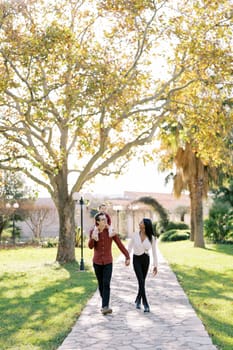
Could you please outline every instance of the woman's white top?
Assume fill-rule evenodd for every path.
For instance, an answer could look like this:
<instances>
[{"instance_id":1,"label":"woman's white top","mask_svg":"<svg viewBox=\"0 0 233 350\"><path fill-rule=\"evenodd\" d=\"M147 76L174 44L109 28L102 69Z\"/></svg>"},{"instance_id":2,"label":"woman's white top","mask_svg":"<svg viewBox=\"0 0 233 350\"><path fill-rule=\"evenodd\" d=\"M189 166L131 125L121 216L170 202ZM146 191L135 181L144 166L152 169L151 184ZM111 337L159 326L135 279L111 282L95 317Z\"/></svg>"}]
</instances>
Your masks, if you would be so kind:
<instances>
[{"instance_id":1,"label":"woman's white top","mask_svg":"<svg viewBox=\"0 0 233 350\"><path fill-rule=\"evenodd\" d=\"M150 248L151 250L152 248L153 263L154 267L157 267L158 261L157 257L156 240L154 236L152 236L152 244L147 237L142 242L141 237L139 232L136 233L134 233L129 243L128 248L130 254L133 248L133 251L134 255L138 255L139 256L145 253L149 255Z\"/></svg>"}]
</instances>

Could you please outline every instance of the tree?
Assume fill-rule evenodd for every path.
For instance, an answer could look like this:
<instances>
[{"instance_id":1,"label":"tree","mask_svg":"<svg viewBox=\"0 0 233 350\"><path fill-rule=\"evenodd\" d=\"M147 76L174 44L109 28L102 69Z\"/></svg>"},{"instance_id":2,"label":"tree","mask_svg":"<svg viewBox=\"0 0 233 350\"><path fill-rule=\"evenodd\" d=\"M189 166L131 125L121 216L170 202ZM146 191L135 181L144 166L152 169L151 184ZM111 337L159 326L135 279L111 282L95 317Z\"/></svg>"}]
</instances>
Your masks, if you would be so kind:
<instances>
[{"instance_id":1,"label":"tree","mask_svg":"<svg viewBox=\"0 0 233 350\"><path fill-rule=\"evenodd\" d=\"M220 183L219 174L221 174L221 167L213 166L214 162L210 162L211 165L205 165L200 155L199 157L193 148L197 146L195 140L193 144L187 143L183 146L182 137L180 138L180 132L182 134L182 127L179 128L181 131L176 133L173 128L169 136L167 126L165 134L169 137L164 137L164 133L161 128L161 132L162 148L166 147L167 151L165 155L161 159L161 168L168 164L175 165L176 169L176 172L173 178L174 183L173 190L175 196L179 198L184 190L189 190L190 199L191 223L190 221L191 231L190 240L194 241L194 247L204 247L205 245L204 241L203 220L203 199L207 198L210 187L219 183ZM226 147L221 150L227 152L230 150ZM224 165L228 164L228 159Z\"/></svg>"},{"instance_id":2,"label":"tree","mask_svg":"<svg viewBox=\"0 0 233 350\"><path fill-rule=\"evenodd\" d=\"M209 217L205 221L205 236L211 240L215 242L232 242L233 238L233 182L232 178L227 181L224 186L220 186L220 188L214 192L213 202L209 212Z\"/></svg>"},{"instance_id":3,"label":"tree","mask_svg":"<svg viewBox=\"0 0 233 350\"><path fill-rule=\"evenodd\" d=\"M6 200L4 201L16 200L14 201L19 200L23 198L26 194L27 189L22 174L17 173L13 173L9 171L1 171L0 174L0 198Z\"/></svg>"},{"instance_id":4,"label":"tree","mask_svg":"<svg viewBox=\"0 0 233 350\"><path fill-rule=\"evenodd\" d=\"M111 172L119 173L124 163L130 159L134 152L134 147L151 141L158 123L164 112L157 103L163 96L164 90L169 84L154 81L142 63L146 57L149 66L148 54L151 50L151 41L149 35L162 36L162 29L153 29L152 25L158 11L149 0L144 6L136 1L130 1L130 6L122 7L116 3L112 8L108 2L85 1L53 1L49 4L33 0L22 2L7 2L1 4L1 60L0 64L1 80L1 109L2 115L0 124L1 138L5 140L5 151L1 158L1 167L6 169L21 170L39 184L47 188L57 208L60 222L59 242L57 260L63 262L74 260L74 203L72 199L73 192L77 192L98 173L109 173L109 165L115 162L115 166L111 166ZM176 79L182 72L182 70L171 78ZM34 167L38 168L38 173L34 173Z\"/></svg>"},{"instance_id":5,"label":"tree","mask_svg":"<svg viewBox=\"0 0 233 350\"><path fill-rule=\"evenodd\" d=\"M186 221L185 220L185 215L189 213L190 209L189 207L180 205L181 206L177 206L174 212L175 212L175 214L179 215L181 223L182 222Z\"/></svg>"},{"instance_id":6,"label":"tree","mask_svg":"<svg viewBox=\"0 0 233 350\"><path fill-rule=\"evenodd\" d=\"M50 225L54 222L55 216L55 208L51 208L50 206L42 205L35 205L35 202L34 205L30 208L28 208L28 215L25 221L25 222L31 230L33 234L33 238L37 240L41 240L42 233L43 227L49 226Z\"/></svg>"},{"instance_id":7,"label":"tree","mask_svg":"<svg viewBox=\"0 0 233 350\"><path fill-rule=\"evenodd\" d=\"M1 208L0 223L0 242L2 239L2 235L3 231L7 226L8 222L8 218L6 214L6 210L4 207L3 211Z\"/></svg>"},{"instance_id":8,"label":"tree","mask_svg":"<svg viewBox=\"0 0 233 350\"><path fill-rule=\"evenodd\" d=\"M190 64L190 68L182 75L183 83L187 82L187 88L183 90L177 88L171 96L169 116L160 129L162 161L161 169L172 169L175 164L176 172L174 179L174 192L178 197L184 189L188 190L190 194L191 206L191 237L196 247L204 247L202 201L207 194L210 182L217 179L216 175L220 172L232 172L232 131L233 116L231 107L232 83L232 70L230 62L232 58L232 17L231 2L218 3L209 1L205 2L194 1L191 7L184 6L182 13L173 28L174 39L177 43L175 50L176 63L182 59L196 64ZM222 11L224 5L226 12ZM192 76L192 84L189 83Z\"/></svg>"},{"instance_id":9,"label":"tree","mask_svg":"<svg viewBox=\"0 0 233 350\"><path fill-rule=\"evenodd\" d=\"M164 207L154 198L153 197L145 196L146 197L141 197L135 201L135 203L140 202L145 204L153 208L155 212L156 212L159 214L160 218L160 225L162 229L166 229L166 227L169 221L168 214Z\"/></svg>"},{"instance_id":10,"label":"tree","mask_svg":"<svg viewBox=\"0 0 233 350\"><path fill-rule=\"evenodd\" d=\"M177 168L177 172L174 179L174 191L175 195L179 197L181 194L182 189L187 188L190 194L191 208L191 232L190 239L194 241L194 246L199 247L205 247L203 229L203 198L206 198L208 192L210 179L212 179L209 169L209 167L204 165L202 161L192 150L190 144L186 144L184 149L179 148L175 157L175 163ZM215 173L216 168L212 168L212 173Z\"/></svg>"},{"instance_id":11,"label":"tree","mask_svg":"<svg viewBox=\"0 0 233 350\"><path fill-rule=\"evenodd\" d=\"M1 139L6 147L0 158L1 168L17 171L22 171L33 180L48 190L57 208L60 222L59 242L56 260L60 262L74 261L75 257L75 234L73 193L81 190L98 174L120 173L124 166L136 152L136 147L151 142L159 125L172 107L172 98L175 92L182 90L200 78L190 75L202 53L192 61L185 54L184 46L181 55L170 52L176 45L179 50L180 42L172 40L180 22L185 29L176 2L163 0L96 1L88 0L61 0L46 2L39 0L3 1L0 6L0 78L0 110L1 114L0 125ZM160 66L163 58L172 63L161 80L161 71L156 73L154 66ZM230 7L230 1L225 1L221 16L225 15ZM210 5L211 15L216 10ZM221 17L218 11L217 21ZM152 156L146 153L145 158ZM199 11L196 15L199 21ZM185 4L190 11L189 4Z\"/></svg>"},{"instance_id":12,"label":"tree","mask_svg":"<svg viewBox=\"0 0 233 350\"><path fill-rule=\"evenodd\" d=\"M13 173L9 171L1 171L0 174L0 240L2 235L3 230L9 225L9 221L12 221L13 226L17 220L22 221L26 216L26 212L24 209L26 203L31 202L35 194L30 188L26 186L23 176L19 173ZM12 229L12 235L18 230ZM14 237L12 237L14 242Z\"/></svg>"}]
</instances>

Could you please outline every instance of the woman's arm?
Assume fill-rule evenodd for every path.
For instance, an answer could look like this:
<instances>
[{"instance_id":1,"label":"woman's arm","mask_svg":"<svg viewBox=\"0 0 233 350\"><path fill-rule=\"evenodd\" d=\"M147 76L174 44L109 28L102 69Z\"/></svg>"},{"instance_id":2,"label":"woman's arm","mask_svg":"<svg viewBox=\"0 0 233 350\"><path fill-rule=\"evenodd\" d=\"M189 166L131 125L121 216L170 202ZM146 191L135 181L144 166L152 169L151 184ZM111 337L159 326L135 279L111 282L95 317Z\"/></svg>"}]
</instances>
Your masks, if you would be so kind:
<instances>
[{"instance_id":1,"label":"woman's arm","mask_svg":"<svg viewBox=\"0 0 233 350\"><path fill-rule=\"evenodd\" d=\"M152 249L153 263L154 267L158 268L157 267L158 263L157 252L157 246L156 248L157 242L155 237L152 237Z\"/></svg>"},{"instance_id":2,"label":"woman's arm","mask_svg":"<svg viewBox=\"0 0 233 350\"><path fill-rule=\"evenodd\" d=\"M130 260L130 256L128 251L125 247L121 241L120 237L118 236L120 235L116 235L112 237L112 238L117 245L120 250L124 255L126 259L126 260Z\"/></svg>"},{"instance_id":3,"label":"woman's arm","mask_svg":"<svg viewBox=\"0 0 233 350\"><path fill-rule=\"evenodd\" d=\"M133 238L131 238L129 242L128 246L129 247L127 248L129 253L130 255L133 248Z\"/></svg>"}]
</instances>

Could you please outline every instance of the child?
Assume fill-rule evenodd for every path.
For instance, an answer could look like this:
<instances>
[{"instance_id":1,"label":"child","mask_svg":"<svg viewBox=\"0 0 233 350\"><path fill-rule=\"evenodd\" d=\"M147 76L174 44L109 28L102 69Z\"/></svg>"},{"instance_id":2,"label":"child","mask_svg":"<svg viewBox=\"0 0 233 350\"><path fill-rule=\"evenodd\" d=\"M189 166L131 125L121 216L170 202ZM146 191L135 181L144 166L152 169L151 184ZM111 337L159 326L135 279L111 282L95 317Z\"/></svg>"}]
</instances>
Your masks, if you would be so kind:
<instances>
[{"instance_id":1,"label":"child","mask_svg":"<svg viewBox=\"0 0 233 350\"><path fill-rule=\"evenodd\" d=\"M106 212L107 208L105 203L103 203L99 206L99 210L98 213L102 213L106 216L107 222L106 227L107 229L108 227L109 237L113 237L116 233L113 228L111 224L111 219L110 215ZM92 236L97 242L98 240L98 227L95 225L93 231Z\"/></svg>"}]
</instances>

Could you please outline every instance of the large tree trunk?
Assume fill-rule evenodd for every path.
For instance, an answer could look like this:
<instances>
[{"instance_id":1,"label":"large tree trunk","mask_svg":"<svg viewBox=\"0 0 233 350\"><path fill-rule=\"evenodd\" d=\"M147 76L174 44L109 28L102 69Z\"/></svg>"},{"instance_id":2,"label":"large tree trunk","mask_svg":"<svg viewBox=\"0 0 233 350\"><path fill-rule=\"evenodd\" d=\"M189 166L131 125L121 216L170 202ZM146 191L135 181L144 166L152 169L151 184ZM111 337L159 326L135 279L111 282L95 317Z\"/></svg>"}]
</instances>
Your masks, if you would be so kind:
<instances>
[{"instance_id":1,"label":"large tree trunk","mask_svg":"<svg viewBox=\"0 0 233 350\"><path fill-rule=\"evenodd\" d=\"M190 209L191 207L190 214L190 225L191 229L190 236L190 241L194 242L195 232L195 212L194 208L193 191L194 190L190 181L189 185L190 199Z\"/></svg>"},{"instance_id":2,"label":"large tree trunk","mask_svg":"<svg viewBox=\"0 0 233 350\"><path fill-rule=\"evenodd\" d=\"M206 248L205 247L204 237L203 222L203 182L202 180L197 182L196 200L196 204L197 204L195 209L196 217L195 224L195 228L194 247Z\"/></svg>"},{"instance_id":3,"label":"large tree trunk","mask_svg":"<svg viewBox=\"0 0 233 350\"><path fill-rule=\"evenodd\" d=\"M190 144L186 143L185 149L181 148L178 149L175 159L178 169L175 180L174 185L175 188L178 188L178 194L187 184L189 191L190 195L191 217L191 223L190 221L191 229L190 240L194 242L194 246L204 248L205 246L204 240L203 223L203 197L207 195L208 185L208 178L207 167L203 164L201 160L197 155L192 149Z\"/></svg>"},{"instance_id":4,"label":"large tree trunk","mask_svg":"<svg viewBox=\"0 0 233 350\"><path fill-rule=\"evenodd\" d=\"M72 195L68 193L68 184L67 180L68 178L67 167L65 163L60 171L56 175L53 180L55 189L54 194L54 201L57 208L59 219L59 240L56 260L60 263L64 263L71 262L75 261L75 222L74 218L75 208L75 202L72 197Z\"/></svg>"},{"instance_id":5,"label":"large tree trunk","mask_svg":"<svg viewBox=\"0 0 233 350\"><path fill-rule=\"evenodd\" d=\"M75 206L74 201L70 200L64 203L60 203L58 210L59 220L60 225L59 236L59 241L56 260L60 263L65 263L75 261L75 231L74 210Z\"/></svg>"},{"instance_id":6,"label":"large tree trunk","mask_svg":"<svg viewBox=\"0 0 233 350\"><path fill-rule=\"evenodd\" d=\"M206 248L205 247L204 237L203 226L203 181L201 178L200 180L198 176L197 177L193 179L193 186L195 189L192 195L192 199L193 203L192 203L191 207L193 207L193 213L194 219L193 217L194 227L194 247Z\"/></svg>"}]
</instances>

